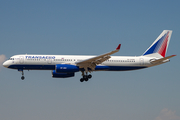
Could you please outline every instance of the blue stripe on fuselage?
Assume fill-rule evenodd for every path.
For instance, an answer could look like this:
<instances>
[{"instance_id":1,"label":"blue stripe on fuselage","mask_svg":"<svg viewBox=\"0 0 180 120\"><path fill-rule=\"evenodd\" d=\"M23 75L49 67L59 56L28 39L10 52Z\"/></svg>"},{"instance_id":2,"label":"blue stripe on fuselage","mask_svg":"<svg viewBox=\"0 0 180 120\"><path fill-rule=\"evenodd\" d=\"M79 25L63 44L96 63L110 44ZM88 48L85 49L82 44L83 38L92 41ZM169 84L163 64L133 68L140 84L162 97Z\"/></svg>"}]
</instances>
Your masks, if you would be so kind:
<instances>
[{"instance_id":1,"label":"blue stripe on fuselage","mask_svg":"<svg viewBox=\"0 0 180 120\"><path fill-rule=\"evenodd\" d=\"M95 71L123 71L134 70L146 68L145 66L96 66ZM7 68L16 69L31 70L55 70L55 65L12 65ZM82 70L84 71L84 69L79 69Z\"/></svg>"},{"instance_id":2,"label":"blue stripe on fuselage","mask_svg":"<svg viewBox=\"0 0 180 120\"><path fill-rule=\"evenodd\" d=\"M95 70L99 71L101 70L104 71L102 70L107 71L123 71L134 70L146 68L145 66L96 66Z\"/></svg>"},{"instance_id":3,"label":"blue stripe on fuselage","mask_svg":"<svg viewBox=\"0 0 180 120\"><path fill-rule=\"evenodd\" d=\"M55 70L55 65L12 65L7 68L15 69L19 69L30 70Z\"/></svg>"}]
</instances>

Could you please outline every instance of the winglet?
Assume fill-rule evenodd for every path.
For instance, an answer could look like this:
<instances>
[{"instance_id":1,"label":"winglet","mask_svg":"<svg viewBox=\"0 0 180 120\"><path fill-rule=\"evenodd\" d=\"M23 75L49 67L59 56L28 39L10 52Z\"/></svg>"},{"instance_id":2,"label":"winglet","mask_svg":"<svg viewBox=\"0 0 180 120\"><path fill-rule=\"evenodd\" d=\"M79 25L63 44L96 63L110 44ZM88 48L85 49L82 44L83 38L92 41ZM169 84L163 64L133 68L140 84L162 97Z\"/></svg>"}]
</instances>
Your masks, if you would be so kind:
<instances>
[{"instance_id":1,"label":"winglet","mask_svg":"<svg viewBox=\"0 0 180 120\"><path fill-rule=\"evenodd\" d=\"M117 50L119 50L121 46L121 45L120 43L116 49Z\"/></svg>"}]
</instances>

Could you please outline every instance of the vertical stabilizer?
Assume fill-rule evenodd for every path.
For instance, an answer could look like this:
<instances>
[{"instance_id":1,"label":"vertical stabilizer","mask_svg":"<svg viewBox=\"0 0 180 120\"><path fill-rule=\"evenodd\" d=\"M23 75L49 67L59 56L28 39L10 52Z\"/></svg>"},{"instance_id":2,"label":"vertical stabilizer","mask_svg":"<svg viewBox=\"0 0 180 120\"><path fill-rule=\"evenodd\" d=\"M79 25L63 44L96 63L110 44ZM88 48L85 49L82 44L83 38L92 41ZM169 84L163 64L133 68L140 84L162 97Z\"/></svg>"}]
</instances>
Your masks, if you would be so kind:
<instances>
[{"instance_id":1,"label":"vertical stabilizer","mask_svg":"<svg viewBox=\"0 0 180 120\"><path fill-rule=\"evenodd\" d=\"M168 47L172 32L171 30L164 30L153 43L143 54L143 56L152 57L156 57L161 58L166 56L166 54Z\"/></svg>"}]
</instances>

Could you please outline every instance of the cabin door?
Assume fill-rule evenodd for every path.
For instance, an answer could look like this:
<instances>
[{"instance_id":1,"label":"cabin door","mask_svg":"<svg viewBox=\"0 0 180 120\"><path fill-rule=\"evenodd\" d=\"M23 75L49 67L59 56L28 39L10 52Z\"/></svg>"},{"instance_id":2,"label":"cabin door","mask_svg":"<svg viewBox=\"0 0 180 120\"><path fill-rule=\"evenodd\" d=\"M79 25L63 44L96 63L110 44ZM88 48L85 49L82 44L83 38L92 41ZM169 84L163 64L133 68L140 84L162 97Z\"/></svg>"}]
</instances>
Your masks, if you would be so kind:
<instances>
[{"instance_id":1,"label":"cabin door","mask_svg":"<svg viewBox=\"0 0 180 120\"><path fill-rule=\"evenodd\" d=\"M47 59L47 63L50 64L52 63L52 59Z\"/></svg>"},{"instance_id":2,"label":"cabin door","mask_svg":"<svg viewBox=\"0 0 180 120\"><path fill-rule=\"evenodd\" d=\"M140 58L140 65L144 65L144 59L142 58Z\"/></svg>"},{"instance_id":3,"label":"cabin door","mask_svg":"<svg viewBox=\"0 0 180 120\"><path fill-rule=\"evenodd\" d=\"M19 62L20 64L24 63L24 57L22 56L19 57Z\"/></svg>"}]
</instances>

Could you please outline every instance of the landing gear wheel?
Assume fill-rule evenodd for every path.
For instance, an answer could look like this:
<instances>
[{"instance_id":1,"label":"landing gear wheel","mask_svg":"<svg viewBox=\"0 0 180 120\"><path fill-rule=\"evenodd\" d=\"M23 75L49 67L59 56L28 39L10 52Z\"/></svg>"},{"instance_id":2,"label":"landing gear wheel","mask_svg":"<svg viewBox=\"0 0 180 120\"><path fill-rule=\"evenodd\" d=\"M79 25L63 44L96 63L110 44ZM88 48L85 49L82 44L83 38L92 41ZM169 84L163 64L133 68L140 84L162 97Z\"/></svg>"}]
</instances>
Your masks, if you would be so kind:
<instances>
[{"instance_id":1,"label":"landing gear wheel","mask_svg":"<svg viewBox=\"0 0 180 120\"><path fill-rule=\"evenodd\" d=\"M82 73L82 79L81 77L80 82L82 82L86 81L86 82L93 77L92 76L90 73L88 76L88 73L87 68L85 71L81 71ZM86 70L86 74L84 73Z\"/></svg>"},{"instance_id":2,"label":"landing gear wheel","mask_svg":"<svg viewBox=\"0 0 180 120\"><path fill-rule=\"evenodd\" d=\"M23 76L20 78L23 80L26 78Z\"/></svg>"},{"instance_id":3,"label":"landing gear wheel","mask_svg":"<svg viewBox=\"0 0 180 120\"><path fill-rule=\"evenodd\" d=\"M85 79L86 83L88 80L87 76Z\"/></svg>"},{"instance_id":4,"label":"landing gear wheel","mask_svg":"<svg viewBox=\"0 0 180 120\"><path fill-rule=\"evenodd\" d=\"M81 77L80 82L83 82L85 80L82 78Z\"/></svg>"},{"instance_id":5,"label":"landing gear wheel","mask_svg":"<svg viewBox=\"0 0 180 120\"><path fill-rule=\"evenodd\" d=\"M88 76L89 79L93 77L92 76L90 73Z\"/></svg>"}]
</instances>

